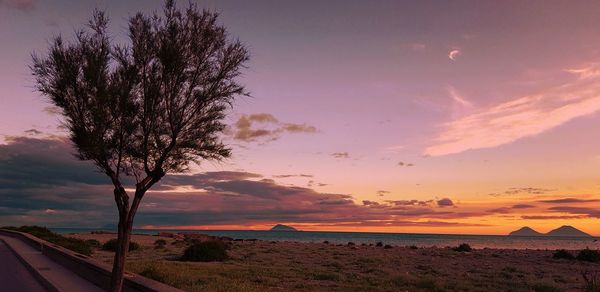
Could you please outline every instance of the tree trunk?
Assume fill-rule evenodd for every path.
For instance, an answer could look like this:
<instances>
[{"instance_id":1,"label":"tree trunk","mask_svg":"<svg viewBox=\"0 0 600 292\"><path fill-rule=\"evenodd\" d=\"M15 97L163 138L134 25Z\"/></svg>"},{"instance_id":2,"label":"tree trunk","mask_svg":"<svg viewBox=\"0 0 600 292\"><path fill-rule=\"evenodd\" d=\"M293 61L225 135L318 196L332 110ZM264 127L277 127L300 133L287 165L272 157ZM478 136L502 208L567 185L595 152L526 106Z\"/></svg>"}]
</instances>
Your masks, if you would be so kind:
<instances>
[{"instance_id":1,"label":"tree trunk","mask_svg":"<svg viewBox=\"0 0 600 292\"><path fill-rule=\"evenodd\" d=\"M118 228L118 237L117 248L115 254L111 278L111 291L116 292L122 291L122 287L124 278L124 268L126 256L128 252L131 234L132 225L133 217L129 218L127 210L124 212L120 212Z\"/></svg>"}]
</instances>

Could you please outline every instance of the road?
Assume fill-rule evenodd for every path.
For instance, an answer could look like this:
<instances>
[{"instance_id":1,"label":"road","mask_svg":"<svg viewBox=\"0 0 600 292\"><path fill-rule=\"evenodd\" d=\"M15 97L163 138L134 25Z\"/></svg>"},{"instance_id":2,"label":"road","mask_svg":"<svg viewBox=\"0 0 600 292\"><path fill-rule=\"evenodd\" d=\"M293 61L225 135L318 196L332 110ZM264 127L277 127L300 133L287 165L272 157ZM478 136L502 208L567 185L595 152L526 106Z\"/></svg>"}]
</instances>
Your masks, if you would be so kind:
<instances>
[{"instance_id":1,"label":"road","mask_svg":"<svg viewBox=\"0 0 600 292\"><path fill-rule=\"evenodd\" d=\"M4 242L0 241L0 291L22 292L41 292L46 291L43 287L31 274L27 269L11 251Z\"/></svg>"}]
</instances>

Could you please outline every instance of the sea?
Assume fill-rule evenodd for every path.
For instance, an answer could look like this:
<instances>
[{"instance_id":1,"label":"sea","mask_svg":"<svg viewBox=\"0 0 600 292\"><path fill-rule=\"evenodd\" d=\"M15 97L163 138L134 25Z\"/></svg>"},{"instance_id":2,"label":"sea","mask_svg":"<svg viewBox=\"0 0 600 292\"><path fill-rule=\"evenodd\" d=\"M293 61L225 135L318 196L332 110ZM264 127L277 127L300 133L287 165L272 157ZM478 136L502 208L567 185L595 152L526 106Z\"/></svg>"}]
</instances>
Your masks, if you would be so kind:
<instances>
[{"instance_id":1,"label":"sea","mask_svg":"<svg viewBox=\"0 0 600 292\"><path fill-rule=\"evenodd\" d=\"M269 241L320 242L327 241L334 244L346 244L350 242L357 244L375 244L379 242L395 246L440 247L452 247L467 242L472 248L511 249L551 250L560 249L575 250L587 248L600 249L600 238L590 237L508 236L498 235L467 235L445 234L397 233L353 232L300 231L275 231L253 230L180 230L134 229L133 234L148 234L153 235L159 232L189 232L207 234L213 236L223 236L238 239L255 239ZM48 228L58 234L82 233L101 230L110 231L105 229L91 228Z\"/></svg>"}]
</instances>

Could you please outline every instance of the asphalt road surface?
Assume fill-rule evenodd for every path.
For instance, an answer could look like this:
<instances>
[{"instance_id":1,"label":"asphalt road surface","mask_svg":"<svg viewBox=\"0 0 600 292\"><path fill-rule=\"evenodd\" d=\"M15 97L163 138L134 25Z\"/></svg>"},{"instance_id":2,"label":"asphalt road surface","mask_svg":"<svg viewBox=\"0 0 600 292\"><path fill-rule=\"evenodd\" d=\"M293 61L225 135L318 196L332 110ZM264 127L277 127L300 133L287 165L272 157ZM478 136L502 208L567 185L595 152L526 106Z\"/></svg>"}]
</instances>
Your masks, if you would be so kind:
<instances>
[{"instance_id":1,"label":"asphalt road surface","mask_svg":"<svg viewBox=\"0 0 600 292\"><path fill-rule=\"evenodd\" d=\"M19 260L9 249L4 242L0 241L0 291L21 292L41 292L46 291Z\"/></svg>"}]
</instances>

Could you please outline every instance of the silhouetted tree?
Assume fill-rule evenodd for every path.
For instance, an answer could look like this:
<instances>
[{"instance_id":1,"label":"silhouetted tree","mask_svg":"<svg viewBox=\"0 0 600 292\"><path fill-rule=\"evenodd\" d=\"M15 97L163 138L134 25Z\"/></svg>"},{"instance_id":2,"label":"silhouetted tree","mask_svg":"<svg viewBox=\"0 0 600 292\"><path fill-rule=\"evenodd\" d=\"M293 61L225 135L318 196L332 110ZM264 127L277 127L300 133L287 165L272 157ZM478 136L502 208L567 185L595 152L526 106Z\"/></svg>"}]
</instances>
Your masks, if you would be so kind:
<instances>
[{"instance_id":1,"label":"silhouetted tree","mask_svg":"<svg viewBox=\"0 0 600 292\"><path fill-rule=\"evenodd\" d=\"M114 198L119 212L118 235L118 246L115 253L111 285L112 291L120 291L123 283L123 270L135 214L145 193L167 173L187 171L190 161L219 160L230 155L230 151L218 137L225 127L223 120L227 110L235 97L246 93L243 86L236 81L249 56L247 50L239 41L230 39L225 28L217 23L217 14L200 10L192 3L186 10L178 10L173 0L167 0L162 14L145 15L140 12L129 20L129 44L124 46L111 44L111 39L107 31L108 20L103 12L95 11L87 27L78 32L73 42L67 43L59 36L53 39L47 56L41 57L33 55L32 71L39 91L61 110L80 159L93 161L98 168L110 178L114 187ZM123 187L127 177L135 178L135 192L131 194Z\"/></svg>"}]
</instances>

